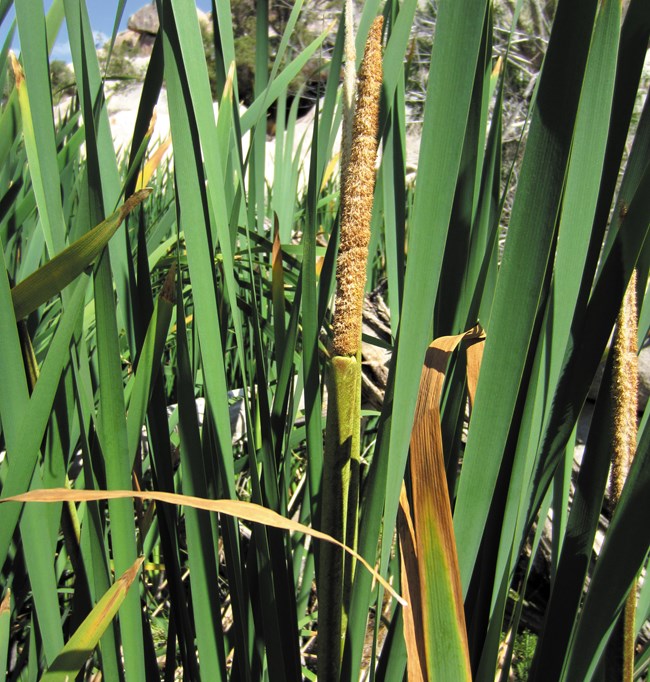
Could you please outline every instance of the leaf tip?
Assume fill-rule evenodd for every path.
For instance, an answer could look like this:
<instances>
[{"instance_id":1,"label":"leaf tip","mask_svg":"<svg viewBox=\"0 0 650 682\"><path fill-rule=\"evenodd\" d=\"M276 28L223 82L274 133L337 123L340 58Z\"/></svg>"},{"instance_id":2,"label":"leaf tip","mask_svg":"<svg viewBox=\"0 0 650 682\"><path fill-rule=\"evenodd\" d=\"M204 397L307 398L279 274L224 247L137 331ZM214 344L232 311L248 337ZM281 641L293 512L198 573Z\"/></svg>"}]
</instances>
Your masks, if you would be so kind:
<instances>
[{"instance_id":1,"label":"leaf tip","mask_svg":"<svg viewBox=\"0 0 650 682\"><path fill-rule=\"evenodd\" d=\"M176 301L175 275L176 273L176 262L173 262L167 274L159 295L160 298L173 305Z\"/></svg>"},{"instance_id":2,"label":"leaf tip","mask_svg":"<svg viewBox=\"0 0 650 682\"><path fill-rule=\"evenodd\" d=\"M125 200L125 201L121 208L122 217L124 217L130 213L133 209L147 199L153 193L153 188L150 187L146 187L137 191Z\"/></svg>"},{"instance_id":3,"label":"leaf tip","mask_svg":"<svg viewBox=\"0 0 650 682\"><path fill-rule=\"evenodd\" d=\"M9 55L14 75L16 87L19 88L23 85L24 79L24 73L21 65L13 51L9 51Z\"/></svg>"},{"instance_id":4,"label":"leaf tip","mask_svg":"<svg viewBox=\"0 0 650 682\"><path fill-rule=\"evenodd\" d=\"M5 613L9 613L10 609L11 591L8 587L0 605L0 617Z\"/></svg>"}]
</instances>

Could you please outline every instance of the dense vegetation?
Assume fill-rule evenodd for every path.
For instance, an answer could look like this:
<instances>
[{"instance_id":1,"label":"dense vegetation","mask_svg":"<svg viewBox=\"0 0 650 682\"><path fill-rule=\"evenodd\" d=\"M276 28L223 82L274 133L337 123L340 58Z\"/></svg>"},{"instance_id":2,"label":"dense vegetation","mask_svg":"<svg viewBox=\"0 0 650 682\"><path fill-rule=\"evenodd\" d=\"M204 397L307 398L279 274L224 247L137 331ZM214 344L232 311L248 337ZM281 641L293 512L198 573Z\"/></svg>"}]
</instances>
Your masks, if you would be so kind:
<instances>
[{"instance_id":1,"label":"dense vegetation","mask_svg":"<svg viewBox=\"0 0 650 682\"><path fill-rule=\"evenodd\" d=\"M513 3L512 26L495 36L492 2L438 0L421 107L421 139L416 178L406 182L407 83L422 82L421 42L414 43L413 27L420 19L417 0L366 1L352 33L358 67L373 19L382 14L383 80L378 119L376 182L362 185L372 202L366 291L380 285L390 312L387 340L363 331L364 348L392 352L382 404L359 405L360 374L347 392L340 388L332 329L343 186L356 191L345 170L339 178L337 136L347 111L340 80L344 65L345 20L292 49L303 1L281 13L282 34L274 37L269 3L258 1L245 33L255 35L251 106L241 110L236 56L243 54L228 2L214 2L211 43L190 0L157 0L161 23L144 81L131 149L119 159L113 146L104 95L108 67L98 61L84 0L54 0L46 16L38 0L7 0L0 5L3 24L13 4L22 51L19 60L9 54L13 25L0 55L0 175L0 450L0 670L8 680L227 680L490 680L513 675L538 682L646 678L650 653L637 637L650 613L650 587L643 581L650 543L650 409L644 408L637 425L634 359L650 328L650 298L645 299L650 265L650 104L638 96L650 30L650 2L608 0L559 0L526 125L518 130L526 152L503 155L505 90L513 84L511 49L522 3ZM67 74L48 54L64 20L70 37L76 93L67 119L54 121L51 105ZM313 63L322 66L321 90L310 135L296 140L299 100L291 90ZM533 635L523 628L530 606L528 582L544 538L550 541L549 589ZM323 516L323 503L336 506L337 456L358 452L342 533ZM332 551L310 533L324 526L356 549L390 584L379 582L358 562L345 561L341 575L329 568ZM174 161L160 164L150 123L163 85L169 102ZM607 359L582 459L574 459L578 420L602 358ZM610 463L634 455L616 494L607 494ZM353 350L343 359L358 371L365 357ZM274 110L275 141L267 143L267 114ZM615 326L621 343L606 351ZM311 150L305 170L297 147ZM272 145L272 180L264 167ZM318 623L334 623L326 638ZM628 613L627 644L620 624ZM408 598L403 607L390 588Z\"/></svg>"}]
</instances>

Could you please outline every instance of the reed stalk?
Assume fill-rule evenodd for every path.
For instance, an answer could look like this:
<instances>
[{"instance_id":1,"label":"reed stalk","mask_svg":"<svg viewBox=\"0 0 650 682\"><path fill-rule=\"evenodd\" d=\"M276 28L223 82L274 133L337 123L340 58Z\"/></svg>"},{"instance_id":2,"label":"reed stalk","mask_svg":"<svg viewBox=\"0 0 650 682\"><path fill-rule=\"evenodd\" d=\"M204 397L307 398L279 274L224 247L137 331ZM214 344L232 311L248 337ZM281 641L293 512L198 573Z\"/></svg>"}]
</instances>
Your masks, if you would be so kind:
<instances>
[{"instance_id":1,"label":"reed stalk","mask_svg":"<svg viewBox=\"0 0 650 682\"><path fill-rule=\"evenodd\" d=\"M358 78L358 91L349 151L342 150L341 207L341 234L336 276L337 286L333 324L332 356L327 368L328 400L323 472L321 525L323 530L352 547L356 547L359 489L361 397L361 326L375 177L380 89L382 80L381 38L383 18L379 16L371 26ZM343 639L345 635L354 562L344 559L341 549L321 545L319 565L319 664L318 675L320 680L338 680ZM354 54L347 53L346 64L354 63ZM346 77L346 94L350 94L350 79ZM346 43L349 47L352 42L349 37Z\"/></svg>"}]
</instances>

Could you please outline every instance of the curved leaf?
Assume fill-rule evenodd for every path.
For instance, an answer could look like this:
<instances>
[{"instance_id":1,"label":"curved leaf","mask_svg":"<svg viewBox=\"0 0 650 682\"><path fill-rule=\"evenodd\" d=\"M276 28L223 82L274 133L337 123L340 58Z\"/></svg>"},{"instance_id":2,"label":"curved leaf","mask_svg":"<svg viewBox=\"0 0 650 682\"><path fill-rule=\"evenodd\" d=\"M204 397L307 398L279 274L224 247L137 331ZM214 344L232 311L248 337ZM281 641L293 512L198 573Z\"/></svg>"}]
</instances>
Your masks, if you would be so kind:
<instances>
[{"instance_id":1,"label":"curved leaf","mask_svg":"<svg viewBox=\"0 0 650 682\"><path fill-rule=\"evenodd\" d=\"M100 639L119 609L129 589L133 583L145 558L140 556L134 563L110 588L99 601L72 636L41 679L41 682L65 682L76 678L77 674L97 645Z\"/></svg>"},{"instance_id":2,"label":"curved leaf","mask_svg":"<svg viewBox=\"0 0 650 682\"><path fill-rule=\"evenodd\" d=\"M65 488L52 488L36 490L1 499L0 503L15 502L55 502L66 501L73 502L126 499L131 498L187 506L197 509L214 512L283 530L303 533L317 539L335 544L362 563L371 575L404 607L408 604L397 592L365 559L352 549L328 535L298 522L290 520L271 510L254 503L227 499L214 500L166 492L117 490L106 491L92 490L72 490Z\"/></svg>"},{"instance_id":3,"label":"curved leaf","mask_svg":"<svg viewBox=\"0 0 650 682\"><path fill-rule=\"evenodd\" d=\"M12 298L17 321L24 318L68 285L96 259L130 212L153 192L149 187L130 196L122 206L111 215L17 285L12 290Z\"/></svg>"}]
</instances>

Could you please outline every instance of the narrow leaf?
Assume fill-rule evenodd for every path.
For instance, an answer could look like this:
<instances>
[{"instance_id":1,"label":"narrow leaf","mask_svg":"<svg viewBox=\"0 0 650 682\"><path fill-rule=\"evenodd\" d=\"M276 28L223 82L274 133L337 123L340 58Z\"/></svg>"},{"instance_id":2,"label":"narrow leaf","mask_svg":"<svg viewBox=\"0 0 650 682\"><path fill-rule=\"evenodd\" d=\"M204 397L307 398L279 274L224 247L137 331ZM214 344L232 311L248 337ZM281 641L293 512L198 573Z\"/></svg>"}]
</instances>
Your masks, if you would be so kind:
<instances>
[{"instance_id":1,"label":"narrow leaf","mask_svg":"<svg viewBox=\"0 0 650 682\"><path fill-rule=\"evenodd\" d=\"M404 635L407 651L407 668L408 682L425 682L427 678L426 650L424 638L423 617L421 605L421 587L418 566L418 553L414 526L405 487L402 483L397 525L400 548L400 574L402 591L406 600L411 604L411 609L404 609Z\"/></svg>"},{"instance_id":2,"label":"narrow leaf","mask_svg":"<svg viewBox=\"0 0 650 682\"><path fill-rule=\"evenodd\" d=\"M100 600L69 640L61 652L43 676L40 682L66 682L75 678L79 671L93 651L102 635L113 619L121 605L130 587L136 578L145 557L139 557L131 567L117 580Z\"/></svg>"},{"instance_id":3,"label":"narrow leaf","mask_svg":"<svg viewBox=\"0 0 650 682\"><path fill-rule=\"evenodd\" d=\"M428 347L422 372L410 449L410 462L420 585L427 668L430 680L470 680L471 676L461 585L445 467L440 418L440 402L448 361L453 350L464 340L484 341L485 336L478 326L463 334L438 338Z\"/></svg>"},{"instance_id":4,"label":"narrow leaf","mask_svg":"<svg viewBox=\"0 0 650 682\"><path fill-rule=\"evenodd\" d=\"M68 285L94 261L120 226L127 215L151 194L152 189L144 189L134 194L110 216L60 253L12 289L12 297L17 320L24 318Z\"/></svg>"}]
</instances>

